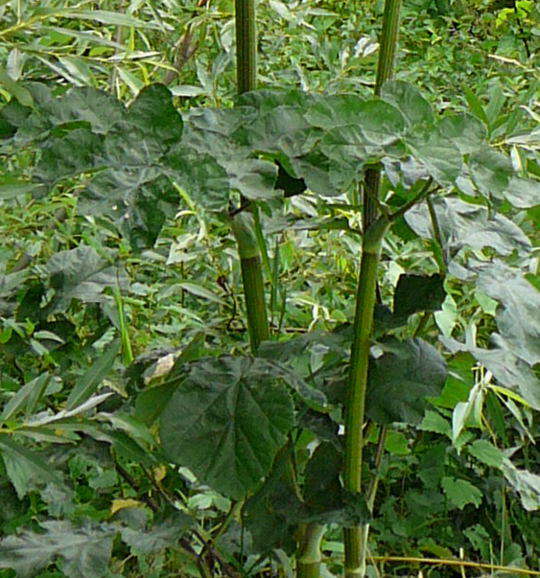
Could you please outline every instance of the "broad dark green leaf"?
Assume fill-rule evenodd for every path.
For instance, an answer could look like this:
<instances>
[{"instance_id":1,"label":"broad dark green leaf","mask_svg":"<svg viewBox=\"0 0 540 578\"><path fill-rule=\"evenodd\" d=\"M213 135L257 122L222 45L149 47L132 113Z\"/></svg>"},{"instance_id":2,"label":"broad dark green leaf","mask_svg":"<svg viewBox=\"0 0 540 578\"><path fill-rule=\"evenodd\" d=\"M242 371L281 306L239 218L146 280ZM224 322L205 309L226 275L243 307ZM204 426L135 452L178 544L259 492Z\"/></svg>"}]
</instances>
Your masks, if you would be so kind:
<instances>
[{"instance_id":1,"label":"broad dark green leaf","mask_svg":"<svg viewBox=\"0 0 540 578\"><path fill-rule=\"evenodd\" d=\"M225 168L212 156L199 152L195 149L180 143L173 146L162 161L171 180L187 192L194 202L208 210L217 211L225 210L229 201L230 179Z\"/></svg>"},{"instance_id":2,"label":"broad dark green leaf","mask_svg":"<svg viewBox=\"0 0 540 578\"><path fill-rule=\"evenodd\" d=\"M443 477L441 482L444 492L450 503L450 505L459 509L463 509L465 505L472 504L477 507L479 506L482 500L482 494L481 490L466 480L448 477Z\"/></svg>"},{"instance_id":3,"label":"broad dark green leaf","mask_svg":"<svg viewBox=\"0 0 540 578\"><path fill-rule=\"evenodd\" d=\"M277 168L273 162L262 160L249 158L240 160L233 159L229 160L221 159L220 163L227 172L229 179L229 189L236 190L249 199L258 200L268 200L279 197L274 187L277 176Z\"/></svg>"},{"instance_id":4,"label":"broad dark green leaf","mask_svg":"<svg viewBox=\"0 0 540 578\"><path fill-rule=\"evenodd\" d=\"M152 387L141 392L138 396L135 403L136 411L135 417L145 424L150 425L155 422L171 398L177 386L177 382L168 382L166 383Z\"/></svg>"},{"instance_id":5,"label":"broad dark green leaf","mask_svg":"<svg viewBox=\"0 0 540 578\"><path fill-rule=\"evenodd\" d=\"M156 465L158 461L158 456L161 457L157 452L151 452L141 446L132 436L127 434L122 431L104 431L100 438L99 434L96 438L111 443L117 456L121 458L129 460L148 467L152 467Z\"/></svg>"},{"instance_id":6,"label":"broad dark green leaf","mask_svg":"<svg viewBox=\"0 0 540 578\"><path fill-rule=\"evenodd\" d=\"M89 124L93 133L105 134L118 122L125 116L125 110L123 104L112 95L97 89L89 87L75 87L56 99L52 99L45 104L44 109L48 114L48 119L52 126L61 125L75 121L83 121Z\"/></svg>"},{"instance_id":7,"label":"broad dark green leaf","mask_svg":"<svg viewBox=\"0 0 540 578\"><path fill-rule=\"evenodd\" d=\"M507 265L498 259L490 263L482 264L478 274L478 287L489 296L499 302L502 307L497 311L496 318L498 328L507 345L515 355L523 359L532 366L540 362L540 292L531 285L524 276L521 270Z\"/></svg>"},{"instance_id":8,"label":"broad dark green leaf","mask_svg":"<svg viewBox=\"0 0 540 578\"><path fill-rule=\"evenodd\" d=\"M101 217L106 216L113 220L118 229L129 239L134 249L138 249L153 246L167 217L172 217L178 204L179 196L167 177L158 175L160 171L152 169L129 172L121 170L109 169L99 174L81 191L78 209L81 214Z\"/></svg>"},{"instance_id":9,"label":"broad dark green leaf","mask_svg":"<svg viewBox=\"0 0 540 578\"><path fill-rule=\"evenodd\" d=\"M145 139L159 141L167 145L177 142L181 139L183 128L182 118L174 106L172 100L172 95L168 88L161 84L154 84L145 87L139 93L133 103L129 107L125 119L127 124L138 129Z\"/></svg>"},{"instance_id":10,"label":"broad dark green leaf","mask_svg":"<svg viewBox=\"0 0 540 578\"><path fill-rule=\"evenodd\" d=\"M243 512L243 520L246 528L252 536L253 548L255 552L268 553L278 547L288 553L292 553L296 547L294 535L297 530L297 520L289 514L294 514L301 505L290 479L290 455L284 452L277 457L269 474L262 485L246 502Z\"/></svg>"},{"instance_id":11,"label":"broad dark green leaf","mask_svg":"<svg viewBox=\"0 0 540 578\"><path fill-rule=\"evenodd\" d=\"M364 524L369 522L371 518L364 496L361 494L355 494L348 492L342 488L337 501L324 504L319 504L313 507L303 503L298 509L298 511L291 510L287 513L299 523L335 524L341 527L352 527Z\"/></svg>"},{"instance_id":12,"label":"broad dark green leaf","mask_svg":"<svg viewBox=\"0 0 540 578\"><path fill-rule=\"evenodd\" d=\"M342 444L342 438L339 437L339 424L331 418L328 414L309 409L305 412L299 412L298 421L299 426L308 430L317 436L321 440L331 442L336 448L340 448Z\"/></svg>"},{"instance_id":13,"label":"broad dark green leaf","mask_svg":"<svg viewBox=\"0 0 540 578\"><path fill-rule=\"evenodd\" d=\"M55 521L51 520L39 524L46 532L40 533L32 531L27 531L20 534L9 536L0 541L0 568L11 568L17 571L17 576L24 578L33 576L52 562L58 559L65 575L75 578L98 578L107 574L112 550L112 545L116 530L107 524L93 525L88 524L78 527L67 521Z\"/></svg>"},{"instance_id":14,"label":"broad dark green leaf","mask_svg":"<svg viewBox=\"0 0 540 578\"><path fill-rule=\"evenodd\" d=\"M237 102L239 106L253 107L260 110L261 113L265 113L274 109L279 106L302 106L311 100L312 96L304 91L299 89L264 89L241 94L237 98Z\"/></svg>"},{"instance_id":15,"label":"broad dark green leaf","mask_svg":"<svg viewBox=\"0 0 540 578\"><path fill-rule=\"evenodd\" d=\"M415 86L402 81L391 81L384 84L381 95L383 99L391 104L398 109L406 120L409 127L419 131L435 123L435 115L429 103Z\"/></svg>"},{"instance_id":16,"label":"broad dark green leaf","mask_svg":"<svg viewBox=\"0 0 540 578\"><path fill-rule=\"evenodd\" d=\"M403 158L398 158L386 157L381 160L387 177L394 186L400 185L408 189L414 188L414 185L422 181L426 181L430 176L423 163L411 156L407 156Z\"/></svg>"},{"instance_id":17,"label":"broad dark green leaf","mask_svg":"<svg viewBox=\"0 0 540 578\"><path fill-rule=\"evenodd\" d=\"M333 161L347 167L351 163L374 162L383 155L387 148L398 143L403 135L405 124L404 118L397 109L389 104L379 100L362 102L352 123L347 125L341 124L327 131L321 141L320 150Z\"/></svg>"},{"instance_id":18,"label":"broad dark green leaf","mask_svg":"<svg viewBox=\"0 0 540 578\"><path fill-rule=\"evenodd\" d=\"M251 150L259 150L267 152L284 152L289 156L298 156L307 152L312 148L314 140L310 139L310 126L305 118L303 109L293 106L280 105L266 112L258 111L257 116L253 118L251 122L244 122L241 128L237 129L233 135L235 140L240 143L249 145ZM317 130L315 134L321 134Z\"/></svg>"},{"instance_id":19,"label":"broad dark green leaf","mask_svg":"<svg viewBox=\"0 0 540 578\"><path fill-rule=\"evenodd\" d=\"M468 163L471 178L481 194L488 198L494 197L499 198L504 198L504 193L509 186L511 178L515 175L511 161L509 157L501 153L485 147L471 154Z\"/></svg>"},{"instance_id":20,"label":"broad dark green leaf","mask_svg":"<svg viewBox=\"0 0 540 578\"><path fill-rule=\"evenodd\" d=\"M477 439L468 446L468 452L477 459L490 467L501 468L505 457L503 451L488 441L483 439Z\"/></svg>"},{"instance_id":21,"label":"broad dark green leaf","mask_svg":"<svg viewBox=\"0 0 540 578\"><path fill-rule=\"evenodd\" d=\"M449 140L438 125L425 134L414 138L410 137L406 142L408 148L413 156L422 163L430 176L437 182L443 186L449 186L453 185L460 174L462 169L462 154L454 143L450 139Z\"/></svg>"},{"instance_id":22,"label":"broad dark green leaf","mask_svg":"<svg viewBox=\"0 0 540 578\"><path fill-rule=\"evenodd\" d=\"M393 340L380 344L384 352L382 356L371 361L369 372L369 386L367 396L367 414L375 421L379 423L404 422L417 425L422 420L427 403L426 398L439 395L444 385L447 373L445 361L435 347L420 339L410 339L403 342Z\"/></svg>"},{"instance_id":23,"label":"broad dark green leaf","mask_svg":"<svg viewBox=\"0 0 540 578\"><path fill-rule=\"evenodd\" d=\"M446 296L443 284L444 280L442 276L437 274L429 276L416 275L410 274L404 274L399 277L394 296L394 314L398 316L408 316L419 311L427 311L431 312L439 310Z\"/></svg>"},{"instance_id":24,"label":"broad dark green leaf","mask_svg":"<svg viewBox=\"0 0 540 578\"><path fill-rule=\"evenodd\" d=\"M486 148L487 128L475 117L466 113L461 113L443 118L438 125L439 129L443 135L455 144L462 154L467 154L474 153L482 148Z\"/></svg>"},{"instance_id":25,"label":"broad dark green leaf","mask_svg":"<svg viewBox=\"0 0 540 578\"><path fill-rule=\"evenodd\" d=\"M45 183L52 184L64 178L78 175L83 172L89 171L101 166L103 141L100 137L86 128L76 128L62 136L53 137L46 141L42 149L41 156L35 172L36 177Z\"/></svg>"},{"instance_id":26,"label":"broad dark green leaf","mask_svg":"<svg viewBox=\"0 0 540 578\"><path fill-rule=\"evenodd\" d=\"M351 125L355 124L358 119L358 115L362 110L366 101L357 95L351 94L337 94L333 95L315 95L312 101L308 104L305 114L305 118L312 126L323 129L327 131L340 126Z\"/></svg>"},{"instance_id":27,"label":"broad dark green leaf","mask_svg":"<svg viewBox=\"0 0 540 578\"><path fill-rule=\"evenodd\" d=\"M214 210L222 210L227 201L227 193L232 189L237 190L249 198L258 199L268 199L280 196L274 189L277 172L277 168L274 163L256 158L254 151L264 148L261 142L252 143L252 123L254 111L250 108L242 107L241 109L223 110L208 109L201 111L195 111L186 117L186 127L184 143L171 152L170 159L166 161L177 174L176 180L189 194L193 188L195 199ZM210 187L210 197L205 193Z\"/></svg>"},{"instance_id":28,"label":"broad dark green leaf","mask_svg":"<svg viewBox=\"0 0 540 578\"><path fill-rule=\"evenodd\" d=\"M355 116L355 120L361 131L367 144L382 146L387 146L397 141L403 133L405 129L405 121L403 116L398 109L385 101L376 99L364 102Z\"/></svg>"},{"instance_id":29,"label":"broad dark green leaf","mask_svg":"<svg viewBox=\"0 0 540 578\"><path fill-rule=\"evenodd\" d=\"M166 455L172 462L189 467L200 480L222 493L235 499L243 499L247 493L257 487L270 468L275 455L285 442L287 434L294 424L292 399L280 377L276 377L269 364L259 359L226 357L208 359L193 363L188 375L172 396L161 416L160 437Z\"/></svg>"},{"instance_id":30,"label":"broad dark green leaf","mask_svg":"<svg viewBox=\"0 0 540 578\"><path fill-rule=\"evenodd\" d=\"M52 256L47 265L47 269L50 275L50 282L56 293L52 311L62 311L68 307L73 299L78 299L84 302L101 302L105 300L103 293L105 288L119 286L124 288L127 284L127 278L123 269L112 265L104 259L100 257L92 247L81 245L75 249L59 252Z\"/></svg>"},{"instance_id":31,"label":"broad dark green leaf","mask_svg":"<svg viewBox=\"0 0 540 578\"><path fill-rule=\"evenodd\" d=\"M315 450L306 466L303 496L307 506L314 512L321 512L339 508L342 504L341 503L342 486L340 480L340 474L342 470L343 460L343 454L336 449L335 445L329 442L322 442Z\"/></svg>"},{"instance_id":32,"label":"broad dark green leaf","mask_svg":"<svg viewBox=\"0 0 540 578\"><path fill-rule=\"evenodd\" d=\"M359 168L358 163L350 162L347 168L343 164L331 162L325 154L317 150L315 150L301 157L290 159L291 165L297 177L304 180L308 189L323 196L338 196L351 184L358 173Z\"/></svg>"},{"instance_id":33,"label":"broad dark green leaf","mask_svg":"<svg viewBox=\"0 0 540 578\"><path fill-rule=\"evenodd\" d=\"M14 441L7 435L0 435L0 453L5 465L7 474L17 493L19 500L23 498L29 490L34 489L37 485L48 482L52 482L61 483L61 478L40 455L28 449L24 446ZM0 554L0 561L2 557Z\"/></svg>"},{"instance_id":34,"label":"broad dark green leaf","mask_svg":"<svg viewBox=\"0 0 540 578\"><path fill-rule=\"evenodd\" d=\"M520 228L509 219L499 214L492 214L486 207L470 204L454 197L434 198L433 203L444 246L448 254L453 255L466 246L480 250L486 247L493 249L502 255L509 255L515 250L525 255L529 253L531 245L530 241ZM430 216L426 205L422 204L414 207L406 213L405 218L409 226L419 235L424 238L433 238L433 233Z\"/></svg>"}]
</instances>

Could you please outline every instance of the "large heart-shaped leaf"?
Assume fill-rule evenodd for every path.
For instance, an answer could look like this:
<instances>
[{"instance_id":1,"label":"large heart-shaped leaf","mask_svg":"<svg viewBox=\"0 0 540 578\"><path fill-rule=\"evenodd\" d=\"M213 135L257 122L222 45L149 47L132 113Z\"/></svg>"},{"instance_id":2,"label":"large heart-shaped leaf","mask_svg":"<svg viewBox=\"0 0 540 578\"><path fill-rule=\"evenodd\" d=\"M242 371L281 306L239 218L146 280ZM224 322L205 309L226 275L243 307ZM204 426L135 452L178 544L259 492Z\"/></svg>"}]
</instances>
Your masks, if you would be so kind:
<instances>
[{"instance_id":1,"label":"large heart-shaped leaf","mask_svg":"<svg viewBox=\"0 0 540 578\"><path fill-rule=\"evenodd\" d=\"M46 141L43 146L40 161L36 168L36 177L42 181L50 185L63 178L75 176L83 172L89 171L101 166L103 142L100 137L87 128L80 127L70 131L62 136L54 137Z\"/></svg>"},{"instance_id":2,"label":"large heart-shaped leaf","mask_svg":"<svg viewBox=\"0 0 540 578\"><path fill-rule=\"evenodd\" d=\"M493 214L484 206L470 204L454 197L434 198L433 203L445 250L452 255L456 253L465 246L480 250L486 247L493 249L502 255L509 255L515 250L523 254L528 254L531 246L530 241L520 228L507 218L499 214ZM427 206L421 204L414 207L406 213L405 218L410 227L419 235L425 238L433 238L433 230L431 220Z\"/></svg>"},{"instance_id":3,"label":"large heart-shaped leaf","mask_svg":"<svg viewBox=\"0 0 540 578\"><path fill-rule=\"evenodd\" d=\"M415 130L420 130L434 124L435 120L435 115L428 101L424 98L416 87L408 83L401 81L391 81L384 84L382 91L382 98L398 109L406 120L409 127Z\"/></svg>"},{"instance_id":4,"label":"large heart-shaped leaf","mask_svg":"<svg viewBox=\"0 0 540 578\"><path fill-rule=\"evenodd\" d=\"M447 138L440 127L435 127L424 134L409 138L406 142L409 149L414 157L423 164L427 172L435 181L444 186L453 185L460 174L462 169L462 155L458 148L451 140Z\"/></svg>"},{"instance_id":5,"label":"large heart-shaped leaf","mask_svg":"<svg viewBox=\"0 0 540 578\"><path fill-rule=\"evenodd\" d=\"M420 339L410 339L403 342L393 340L381 344L384 354L371 362L369 372L369 384L367 396L367 414L375 421L381 423L404 422L417 425L423 417L428 397L434 397L440 394L447 375L446 364L440 353L431 345Z\"/></svg>"},{"instance_id":6,"label":"large heart-shaped leaf","mask_svg":"<svg viewBox=\"0 0 540 578\"><path fill-rule=\"evenodd\" d=\"M509 186L510 180L514 173L513 167L509 157L486 147L476 151L470 157L468 163L472 180L482 194L489 198L492 196L500 197Z\"/></svg>"},{"instance_id":7,"label":"large heart-shaped leaf","mask_svg":"<svg viewBox=\"0 0 540 578\"><path fill-rule=\"evenodd\" d=\"M486 146L485 143L487 136L487 131L484 124L479 121L475 116L465 113L444 117L439 124L439 130L451 141L455 144L462 154L469 154L479 150L482 146Z\"/></svg>"},{"instance_id":8,"label":"large heart-shaped leaf","mask_svg":"<svg viewBox=\"0 0 540 578\"><path fill-rule=\"evenodd\" d=\"M481 290L494 299L500 302L502 307L496 314L497 325L509 348L519 357L523 359L532 366L540 362L540 293L524 276L520 270L509 266L498 259L491 263L483 264L478 276L478 285Z\"/></svg>"},{"instance_id":9,"label":"large heart-shaped leaf","mask_svg":"<svg viewBox=\"0 0 540 578\"><path fill-rule=\"evenodd\" d=\"M259 484L270 468L277 451L285 443L287 434L294 424L292 399L280 375L277 379L270 364L261 359L226 356L214 359L206 359L193 363L187 377L179 386L165 408L161 417L160 436L166 456L173 462L187 467L193 471L201 481L234 499L242 499Z\"/></svg>"},{"instance_id":10,"label":"large heart-shaped leaf","mask_svg":"<svg viewBox=\"0 0 540 578\"><path fill-rule=\"evenodd\" d=\"M56 293L52 307L52 311L60 311L66 309L70 304L72 299L78 299L84 302L101 302L106 299L103 292L106 287L127 286L127 278L124 270L114 266L98 255L92 247L82 245L74 249L58 252L49 260L47 267L50 277L51 284Z\"/></svg>"}]
</instances>

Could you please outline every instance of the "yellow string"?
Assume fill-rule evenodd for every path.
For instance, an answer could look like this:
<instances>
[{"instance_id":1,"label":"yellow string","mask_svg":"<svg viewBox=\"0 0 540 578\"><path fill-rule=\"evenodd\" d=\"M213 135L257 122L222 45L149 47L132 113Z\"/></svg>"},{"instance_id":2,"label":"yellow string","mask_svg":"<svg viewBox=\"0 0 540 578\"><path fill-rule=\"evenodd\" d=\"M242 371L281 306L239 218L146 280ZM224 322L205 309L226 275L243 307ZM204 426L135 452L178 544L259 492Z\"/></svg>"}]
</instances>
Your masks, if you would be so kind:
<instances>
[{"instance_id":1,"label":"yellow string","mask_svg":"<svg viewBox=\"0 0 540 578\"><path fill-rule=\"evenodd\" d=\"M433 558L411 557L389 556L369 556L369 559L374 562L402 562L426 564L436 564L454 566L461 566L472 567L481 569L498 570L516 574L535 576L540 576L540 571L531 570L505 566L474 562L456 559L443 559Z\"/></svg>"}]
</instances>

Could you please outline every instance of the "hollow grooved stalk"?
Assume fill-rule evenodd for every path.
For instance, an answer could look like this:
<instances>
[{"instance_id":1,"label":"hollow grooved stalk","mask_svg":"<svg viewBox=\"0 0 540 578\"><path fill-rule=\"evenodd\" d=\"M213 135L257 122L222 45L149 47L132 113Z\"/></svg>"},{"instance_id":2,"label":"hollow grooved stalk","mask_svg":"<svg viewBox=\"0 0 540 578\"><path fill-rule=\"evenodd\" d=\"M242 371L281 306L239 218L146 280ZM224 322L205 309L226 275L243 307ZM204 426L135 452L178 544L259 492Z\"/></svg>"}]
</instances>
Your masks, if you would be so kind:
<instances>
[{"instance_id":1,"label":"hollow grooved stalk","mask_svg":"<svg viewBox=\"0 0 540 578\"><path fill-rule=\"evenodd\" d=\"M254 0L235 0L236 47L237 53L237 90L239 94L256 89L257 64L256 61L256 34L255 11L255 4Z\"/></svg>"},{"instance_id":2,"label":"hollow grooved stalk","mask_svg":"<svg viewBox=\"0 0 540 578\"><path fill-rule=\"evenodd\" d=\"M256 353L260 342L269 338L269 329L264 290L263 272L260 248L257 244L253 244L244 234L238 235L239 230L235 231L240 259L247 317L248 330L252 352ZM256 89L257 73L256 50L255 0L235 0L236 45L237 57L237 90L239 94ZM249 202L246 198L242 198L241 206L249 212Z\"/></svg>"},{"instance_id":3,"label":"hollow grooved stalk","mask_svg":"<svg viewBox=\"0 0 540 578\"><path fill-rule=\"evenodd\" d=\"M386 0L384 10L380 49L375 88L375 94L380 96L381 88L384 83L392 78L394 70L395 57L397 49L398 41L400 18L401 0Z\"/></svg>"},{"instance_id":4,"label":"hollow grooved stalk","mask_svg":"<svg viewBox=\"0 0 540 578\"><path fill-rule=\"evenodd\" d=\"M321 550L321 543L325 530L325 526L319 524L311 523L306 525L300 548L301 551L297 561L297 576L300 578L318 578L320 574L320 568L322 559Z\"/></svg>"},{"instance_id":5,"label":"hollow grooved stalk","mask_svg":"<svg viewBox=\"0 0 540 578\"><path fill-rule=\"evenodd\" d=\"M269 330L266 318L266 305L264 295L264 286L262 276L262 269L260 256L256 256L248 259L241 259L241 265L242 279L245 293L247 317L248 329L252 350L256 352L261 342L269 338Z\"/></svg>"},{"instance_id":6,"label":"hollow grooved stalk","mask_svg":"<svg viewBox=\"0 0 540 578\"><path fill-rule=\"evenodd\" d=\"M344 484L347 490L360 494L362 490L362 454L364 442L363 429L368 373L369 353L377 286L377 275L382 241L389 224L387 219L378 215L381 175L381 167L371 167L366 170L364 184L363 207L363 237L362 254L356 300L356 307L348 384L345 432L346 438ZM375 94L379 96L383 84L392 77L398 37L401 0L386 0L384 12L375 90ZM367 542L369 526L366 524L344 529L345 559L345 578L359 578L364 577L366 568Z\"/></svg>"},{"instance_id":7,"label":"hollow grooved stalk","mask_svg":"<svg viewBox=\"0 0 540 578\"><path fill-rule=\"evenodd\" d=\"M356 299L356 307L348 384L348 392L345 431L346 429L344 485L348 491L360 494L362 487L363 428L368 371L370 342L373 320L373 314L376 298L377 273L382 240L390 222L385 217L379 217L364 234L362 255ZM365 575L365 543L367 539L367 533L364 526L355 526L344 530L345 560L345 578L358 578Z\"/></svg>"}]
</instances>

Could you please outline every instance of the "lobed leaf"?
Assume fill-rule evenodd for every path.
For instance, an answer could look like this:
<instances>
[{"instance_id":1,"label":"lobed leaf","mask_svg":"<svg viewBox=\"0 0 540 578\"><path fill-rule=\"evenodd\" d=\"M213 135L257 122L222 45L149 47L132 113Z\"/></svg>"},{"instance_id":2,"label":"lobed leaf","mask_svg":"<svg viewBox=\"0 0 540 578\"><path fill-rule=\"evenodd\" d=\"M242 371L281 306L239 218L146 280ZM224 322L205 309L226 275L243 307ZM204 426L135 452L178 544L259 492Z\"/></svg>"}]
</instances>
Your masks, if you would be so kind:
<instances>
[{"instance_id":1,"label":"lobed leaf","mask_svg":"<svg viewBox=\"0 0 540 578\"><path fill-rule=\"evenodd\" d=\"M379 423L405 422L416 426L422 419L428 402L427 398L439 395L446 378L446 364L439 352L431 345L420 339L415 338L402 342L391 340L378 344L384 351L383 355L371 361L369 372L369 384L366 402L367 413L370 418Z\"/></svg>"},{"instance_id":2,"label":"lobed leaf","mask_svg":"<svg viewBox=\"0 0 540 578\"><path fill-rule=\"evenodd\" d=\"M269 471L275 455L285 442L287 434L294 424L292 399L285 386L264 360L223 356L216 359L206 359L192 364L187 377L179 386L165 407L160 419L160 436L165 454L172 462L185 466L194 472L201 481L233 499L242 499L261 483L262 479Z\"/></svg>"}]
</instances>

